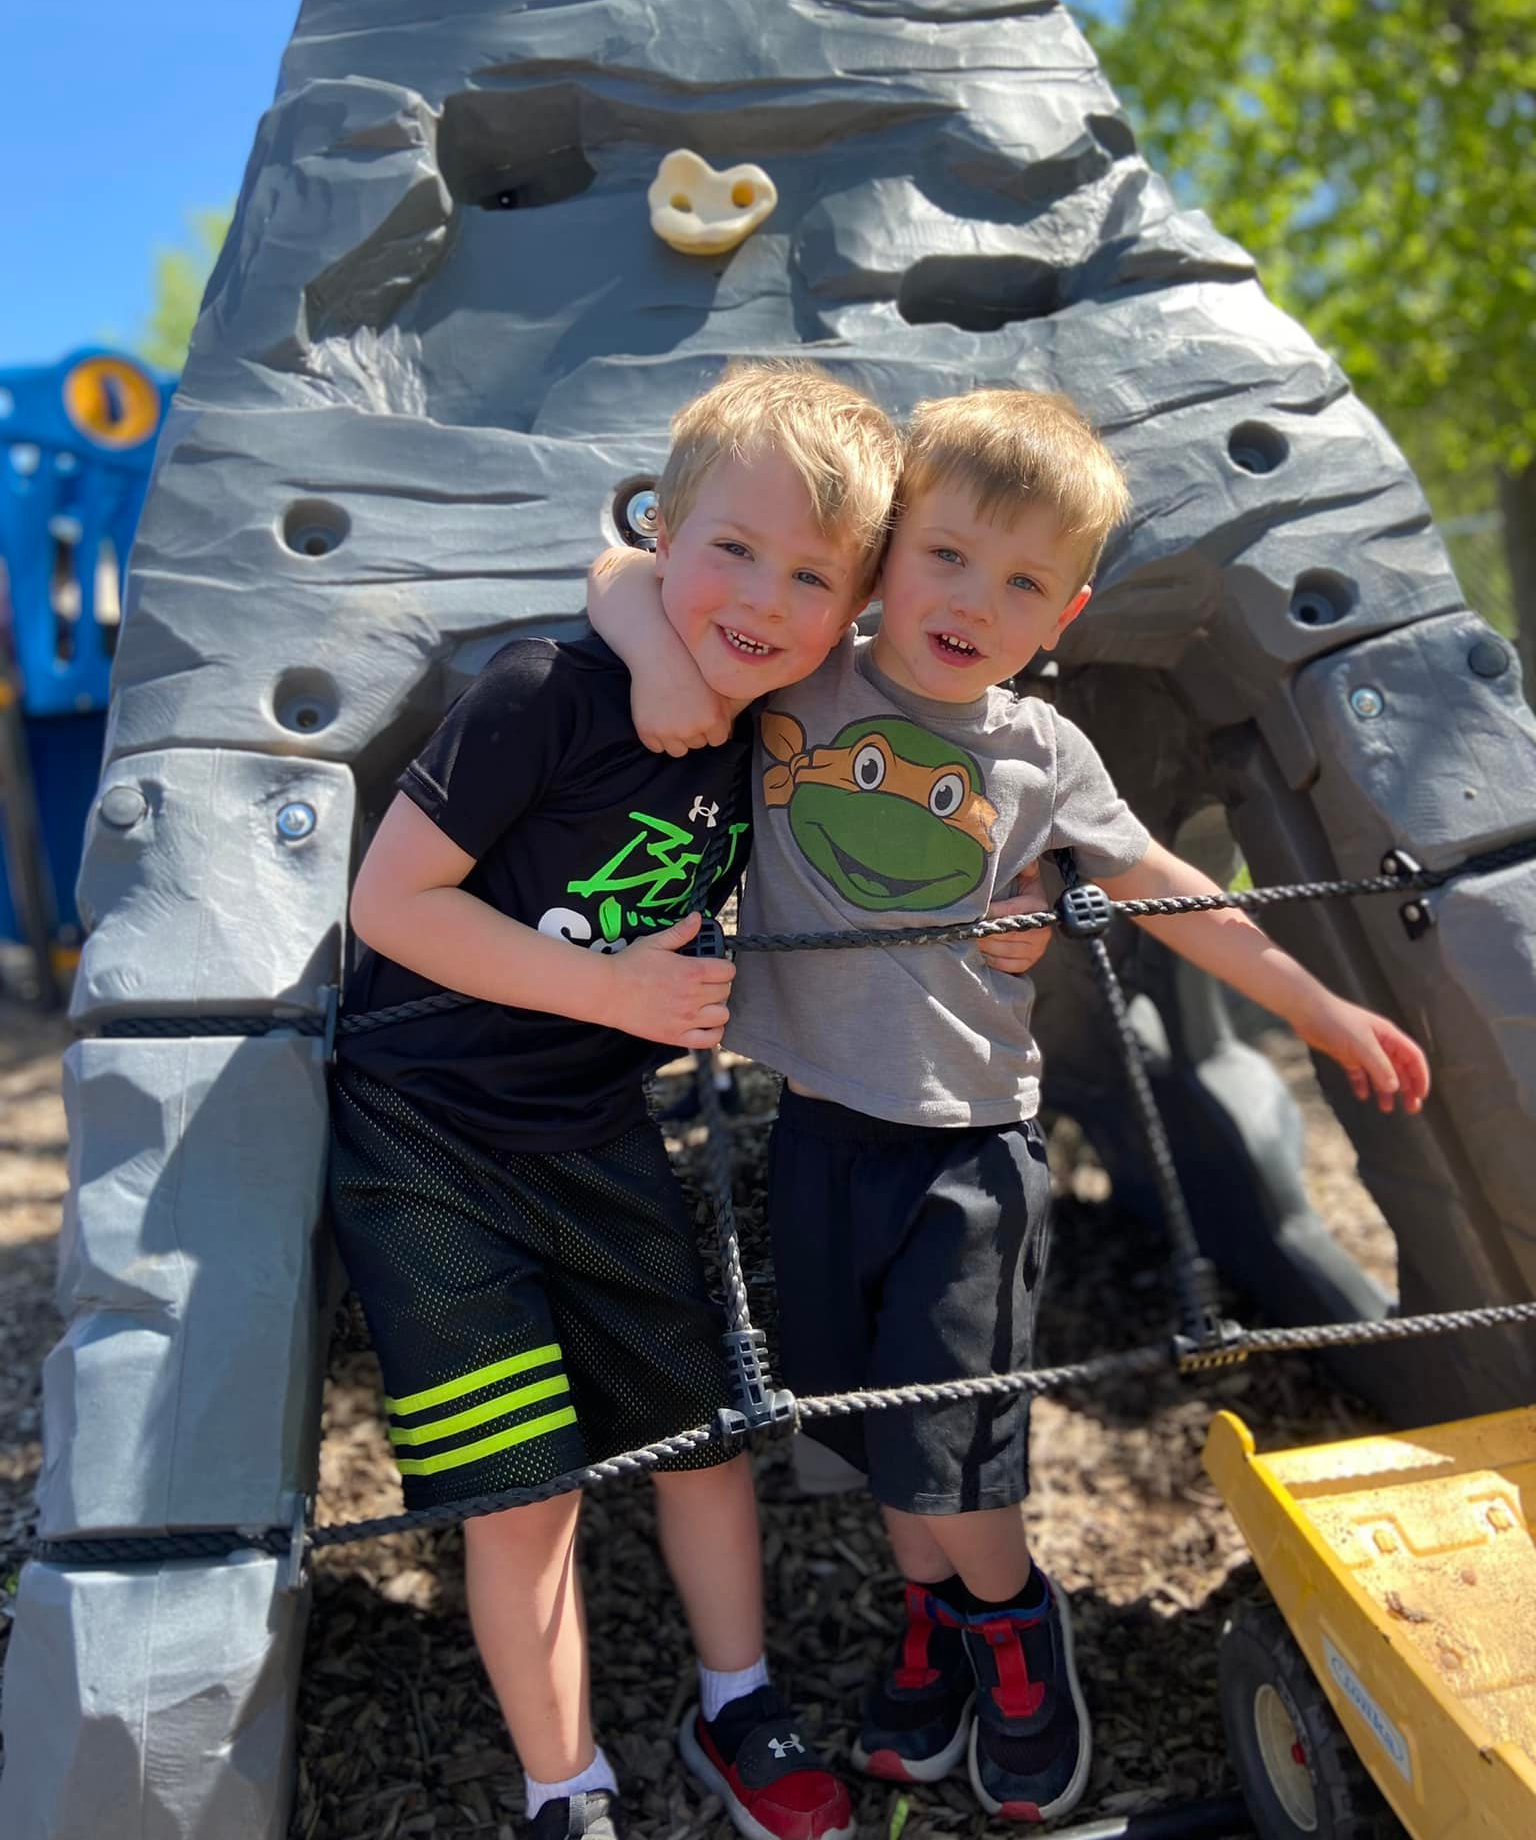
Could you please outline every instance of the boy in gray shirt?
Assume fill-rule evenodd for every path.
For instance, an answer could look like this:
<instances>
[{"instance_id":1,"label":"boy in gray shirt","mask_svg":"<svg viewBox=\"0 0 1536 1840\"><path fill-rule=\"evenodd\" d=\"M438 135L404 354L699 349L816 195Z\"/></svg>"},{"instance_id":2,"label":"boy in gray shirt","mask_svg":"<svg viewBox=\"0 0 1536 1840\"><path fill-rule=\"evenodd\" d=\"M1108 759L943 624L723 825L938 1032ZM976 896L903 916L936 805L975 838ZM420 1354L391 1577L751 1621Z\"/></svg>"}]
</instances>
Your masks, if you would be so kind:
<instances>
[{"instance_id":1,"label":"boy in gray shirt","mask_svg":"<svg viewBox=\"0 0 1536 1840\"><path fill-rule=\"evenodd\" d=\"M816 674L765 700L755 772L756 854L742 905L746 932L896 928L977 919L1046 849L1068 848L1115 900L1218 892L1208 879L1152 839L1119 797L1087 737L1047 705L1002 688L1083 609L1102 544L1129 504L1114 460L1065 398L993 389L917 407L881 586L882 626L872 642L847 637ZM1034 1322L1047 1249L1050 1185L1037 1112L1039 1056L1029 1025L1034 989L1026 976L1046 934L918 948L744 956L732 991L726 1044L783 1071L787 1080L770 1154L768 1211L779 1287L782 1371L805 1395L1007 1371L1032 1365ZM1082 1796L1092 1752L1066 1601L1030 1558L1022 1506L1027 1490L1027 1399L1020 1395L815 1422L809 1433L867 1472L905 1579L905 1625L890 1666L869 1692L854 1762L882 1778L932 1782L967 1760L972 1787L989 1814L1030 1822L1062 1817ZM1417 1113L1429 1086L1423 1053L1395 1024L1332 995L1239 911L1138 921L1171 948L1284 1018L1308 1045L1341 1063L1357 1096ZM654 584L640 560L593 588L592 621L632 668L637 732L652 746L708 739L718 718L656 608ZM666 594L666 545L654 570Z\"/></svg>"}]
</instances>

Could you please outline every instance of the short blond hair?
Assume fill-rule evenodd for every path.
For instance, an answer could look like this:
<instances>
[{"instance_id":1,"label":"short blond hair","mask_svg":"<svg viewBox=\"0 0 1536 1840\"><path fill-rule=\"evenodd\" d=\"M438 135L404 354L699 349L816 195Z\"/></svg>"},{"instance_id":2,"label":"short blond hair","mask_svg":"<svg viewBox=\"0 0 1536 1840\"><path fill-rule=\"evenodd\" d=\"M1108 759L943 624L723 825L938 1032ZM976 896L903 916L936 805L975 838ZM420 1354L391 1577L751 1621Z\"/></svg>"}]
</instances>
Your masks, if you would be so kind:
<instances>
[{"instance_id":1,"label":"short blond hair","mask_svg":"<svg viewBox=\"0 0 1536 1840\"><path fill-rule=\"evenodd\" d=\"M899 508L908 508L919 493L936 488L955 488L973 493L979 516L1009 521L1028 504L1046 503L1056 512L1063 534L1076 545L1085 582L1091 577L1110 533L1130 509L1130 495L1118 463L1081 412L1066 396L1011 388L980 389L962 396L919 402L913 413L907 438L905 467L898 493Z\"/></svg>"},{"instance_id":2,"label":"short blond hair","mask_svg":"<svg viewBox=\"0 0 1536 1840\"><path fill-rule=\"evenodd\" d=\"M791 361L731 364L719 382L684 406L672 421L672 448L657 488L658 509L670 533L678 530L691 511L709 470L723 459L750 460L769 452L784 455L805 485L818 527L826 534L849 537L858 548L861 591L871 587L880 569L903 452L901 438L887 415L871 399L810 363Z\"/></svg>"}]
</instances>

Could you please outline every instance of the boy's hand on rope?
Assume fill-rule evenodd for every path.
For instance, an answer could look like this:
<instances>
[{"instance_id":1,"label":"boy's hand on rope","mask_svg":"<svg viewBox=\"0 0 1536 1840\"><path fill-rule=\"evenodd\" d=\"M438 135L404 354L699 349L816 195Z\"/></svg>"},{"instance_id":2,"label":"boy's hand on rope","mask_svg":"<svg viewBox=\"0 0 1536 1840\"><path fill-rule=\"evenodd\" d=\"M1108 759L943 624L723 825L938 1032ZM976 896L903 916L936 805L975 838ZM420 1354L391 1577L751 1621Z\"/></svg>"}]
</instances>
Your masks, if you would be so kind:
<instances>
[{"instance_id":1,"label":"boy's hand on rope","mask_svg":"<svg viewBox=\"0 0 1536 1840\"><path fill-rule=\"evenodd\" d=\"M689 1049L709 1049L720 1043L728 1016L727 1001L736 966L728 960L681 957L678 950L696 937L702 917L694 912L666 931L639 939L609 958L613 993L611 1012L602 1018L611 1026L640 1038Z\"/></svg>"},{"instance_id":2,"label":"boy's hand on rope","mask_svg":"<svg viewBox=\"0 0 1536 1840\"><path fill-rule=\"evenodd\" d=\"M977 941L978 948L990 969L1015 975L1023 975L1031 971L1048 947L1053 932L1048 927L1034 930L987 936ZM1039 869L1036 863L1023 870L1012 884L1014 892L1005 898L994 901L987 910L986 919L1047 911L1050 905L1044 895Z\"/></svg>"},{"instance_id":3,"label":"boy's hand on rope","mask_svg":"<svg viewBox=\"0 0 1536 1840\"><path fill-rule=\"evenodd\" d=\"M1336 1061L1344 1071L1356 1098L1367 1101L1374 1094L1379 1110L1390 1113L1400 1099L1405 1112L1418 1114L1431 1085L1427 1059L1416 1043L1391 1021L1359 1006L1331 997L1314 1014L1296 1021L1296 1032L1307 1045Z\"/></svg>"}]
</instances>

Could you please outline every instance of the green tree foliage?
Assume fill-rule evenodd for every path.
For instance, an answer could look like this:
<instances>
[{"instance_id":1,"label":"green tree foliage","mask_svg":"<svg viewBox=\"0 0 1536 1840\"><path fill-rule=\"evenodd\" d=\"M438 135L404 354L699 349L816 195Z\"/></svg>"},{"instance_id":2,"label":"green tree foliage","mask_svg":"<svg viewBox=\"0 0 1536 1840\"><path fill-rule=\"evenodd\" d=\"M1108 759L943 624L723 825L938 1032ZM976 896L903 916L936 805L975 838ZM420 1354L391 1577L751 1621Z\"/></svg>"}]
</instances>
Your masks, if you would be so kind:
<instances>
[{"instance_id":1,"label":"green tree foliage","mask_svg":"<svg viewBox=\"0 0 1536 1840\"><path fill-rule=\"evenodd\" d=\"M1362 395L1388 419L1428 410L1445 419L1446 460L1522 469L1536 454L1536 9L1536 0L1265 0L1263 5L1212 5L1209 0L1131 0L1112 9L1101 2L1081 9L1088 16L1118 15L1091 34L1109 76L1125 98L1150 159L1258 259L1266 286L1339 360Z\"/></svg>"},{"instance_id":2,"label":"green tree foliage","mask_svg":"<svg viewBox=\"0 0 1536 1840\"><path fill-rule=\"evenodd\" d=\"M178 248L158 248L154 260L153 307L136 341L137 352L150 363L169 371L178 371L183 364L207 278L218 255L231 220L231 208L198 210L188 214L190 242Z\"/></svg>"},{"instance_id":3,"label":"green tree foliage","mask_svg":"<svg viewBox=\"0 0 1536 1840\"><path fill-rule=\"evenodd\" d=\"M1083 0L1078 8L1107 73L1124 99L1150 162L1170 177L1182 202L1198 205L1257 258L1267 290L1337 358L1364 399L1387 421L1444 514L1490 507L1499 479L1528 661L1536 661L1536 581L1526 583L1514 530L1536 514L1536 0Z\"/></svg>"}]
</instances>

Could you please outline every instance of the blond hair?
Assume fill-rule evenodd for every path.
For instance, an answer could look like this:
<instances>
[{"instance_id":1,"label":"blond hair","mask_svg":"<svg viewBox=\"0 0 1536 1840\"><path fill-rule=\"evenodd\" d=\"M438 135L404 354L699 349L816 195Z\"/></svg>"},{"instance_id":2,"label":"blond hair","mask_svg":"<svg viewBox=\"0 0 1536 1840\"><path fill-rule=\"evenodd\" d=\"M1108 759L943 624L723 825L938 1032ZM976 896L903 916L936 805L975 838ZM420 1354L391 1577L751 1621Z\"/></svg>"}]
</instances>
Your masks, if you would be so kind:
<instances>
[{"instance_id":1,"label":"blond hair","mask_svg":"<svg viewBox=\"0 0 1536 1840\"><path fill-rule=\"evenodd\" d=\"M860 590L868 590L878 573L890 521L891 505L902 462L902 441L886 413L867 397L813 365L796 361L732 364L718 383L685 405L672 420L672 448L657 488L658 508L669 531L675 533L686 519L711 468L723 459L750 460L769 452L783 455L805 485L819 530L852 540L859 552Z\"/></svg>"},{"instance_id":2,"label":"blond hair","mask_svg":"<svg viewBox=\"0 0 1536 1840\"><path fill-rule=\"evenodd\" d=\"M1066 396L1009 388L975 390L963 396L919 402L908 431L905 468L898 494L899 508L908 508L919 493L936 488L957 488L974 494L978 515L1008 522L1028 504L1045 503L1055 511L1063 534L1075 544L1086 582L1095 568L1108 535L1130 510L1130 494L1117 462L1077 407Z\"/></svg>"}]
</instances>

